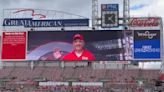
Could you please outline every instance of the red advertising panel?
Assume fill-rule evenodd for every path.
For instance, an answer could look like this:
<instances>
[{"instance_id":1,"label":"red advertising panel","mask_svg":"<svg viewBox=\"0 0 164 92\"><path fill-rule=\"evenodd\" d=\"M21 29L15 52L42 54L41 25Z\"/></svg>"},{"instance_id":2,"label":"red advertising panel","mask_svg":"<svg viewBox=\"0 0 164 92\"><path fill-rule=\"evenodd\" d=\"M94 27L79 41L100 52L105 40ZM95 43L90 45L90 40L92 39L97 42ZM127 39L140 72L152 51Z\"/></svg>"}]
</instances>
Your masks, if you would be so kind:
<instances>
[{"instance_id":1,"label":"red advertising panel","mask_svg":"<svg viewBox=\"0 0 164 92\"><path fill-rule=\"evenodd\" d=\"M2 43L2 60L21 60L25 59L26 55L26 32L3 32Z\"/></svg>"}]
</instances>

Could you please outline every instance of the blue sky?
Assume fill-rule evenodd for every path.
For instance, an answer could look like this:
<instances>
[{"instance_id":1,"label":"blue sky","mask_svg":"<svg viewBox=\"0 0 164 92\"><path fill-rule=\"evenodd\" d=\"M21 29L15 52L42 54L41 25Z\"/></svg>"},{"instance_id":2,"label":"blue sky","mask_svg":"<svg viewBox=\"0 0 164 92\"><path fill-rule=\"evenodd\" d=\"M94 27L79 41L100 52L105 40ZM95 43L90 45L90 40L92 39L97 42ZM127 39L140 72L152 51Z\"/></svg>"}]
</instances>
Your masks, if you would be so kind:
<instances>
[{"instance_id":1,"label":"blue sky","mask_svg":"<svg viewBox=\"0 0 164 92\"><path fill-rule=\"evenodd\" d=\"M129 8L132 10L139 10L147 6L144 4L138 4L140 5L135 5Z\"/></svg>"},{"instance_id":2,"label":"blue sky","mask_svg":"<svg viewBox=\"0 0 164 92\"><path fill-rule=\"evenodd\" d=\"M163 11L164 7L164 0L137 0L136 1L135 3L131 1L134 1L136 0L132 0L130 0L131 2L131 7L132 8L134 9L131 9L131 15L132 17L135 16L155 16L164 17L164 9Z\"/></svg>"}]
</instances>

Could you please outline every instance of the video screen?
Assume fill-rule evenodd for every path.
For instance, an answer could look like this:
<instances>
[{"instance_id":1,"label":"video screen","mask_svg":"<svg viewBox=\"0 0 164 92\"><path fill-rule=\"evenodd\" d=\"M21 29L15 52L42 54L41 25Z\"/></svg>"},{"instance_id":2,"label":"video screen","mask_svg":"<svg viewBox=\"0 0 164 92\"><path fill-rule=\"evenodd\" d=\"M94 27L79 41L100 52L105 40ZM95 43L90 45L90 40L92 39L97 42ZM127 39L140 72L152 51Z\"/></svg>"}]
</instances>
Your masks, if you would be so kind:
<instances>
[{"instance_id":1,"label":"video screen","mask_svg":"<svg viewBox=\"0 0 164 92\"><path fill-rule=\"evenodd\" d=\"M124 49L122 43L122 31L120 30L102 30L100 31L32 31L28 32L27 60L46 61L117 61L124 60L125 56L124 58L123 52L124 54Z\"/></svg>"}]
</instances>

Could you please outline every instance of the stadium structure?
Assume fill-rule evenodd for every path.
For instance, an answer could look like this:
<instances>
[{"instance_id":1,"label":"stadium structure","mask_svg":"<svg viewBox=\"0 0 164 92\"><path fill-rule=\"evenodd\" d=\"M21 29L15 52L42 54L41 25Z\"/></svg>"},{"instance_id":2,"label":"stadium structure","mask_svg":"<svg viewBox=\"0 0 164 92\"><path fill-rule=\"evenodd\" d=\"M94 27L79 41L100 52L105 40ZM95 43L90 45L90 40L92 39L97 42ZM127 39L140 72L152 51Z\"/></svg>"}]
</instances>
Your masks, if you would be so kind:
<instances>
[{"instance_id":1,"label":"stadium structure","mask_svg":"<svg viewBox=\"0 0 164 92\"><path fill-rule=\"evenodd\" d=\"M130 17L129 0L123 0L123 18L120 18L114 14L116 14L114 8L112 8L113 12L108 14L115 15L114 19L119 24L111 23L113 21L103 22L103 16L99 16L98 7L100 5L97 0L92 0L92 20L82 16L65 12L54 10L30 9L4 9L3 14L4 21L3 22L3 31L1 37L1 48L0 77L0 92L164 92L164 80L163 41L163 26L161 17L148 17L134 18ZM96 40L87 44L87 48L91 48L90 50L97 54L94 55L98 58L98 61L69 62L65 62L61 60L57 60L51 59L52 51L54 46L58 46L62 48L62 53L64 54L69 52L71 47L70 44L61 43L57 42L53 42L50 40L44 42L44 36L39 36L37 40L37 36L42 33L42 35L47 35L43 32L63 32L67 32L67 33L83 31L88 32L92 32L109 31L117 31L112 30L113 26L118 26L122 26L122 29L118 29L117 32L119 36L113 39L113 38L103 41ZM136 33L137 34L142 31L147 35L141 34L139 35L142 36L150 38L149 40L158 35L158 33L153 32L154 30L159 32L159 38L157 37L154 39L159 39L161 49L153 49L154 50L160 53L159 57L149 57L150 59L134 59L133 53L134 51L134 38L136 38L134 30L137 30ZM144 69L143 67L139 67L139 63L144 64L150 62L156 62L161 63L161 69ZM25 56L24 59L17 59L20 57L10 52L20 53L19 52L22 47L17 47L17 49L12 49L16 47L16 44L23 43L21 39L24 39ZM16 34L20 34L23 33L23 37L19 36L15 42L16 37L17 35L13 37L7 35ZM42 44L43 45L37 45L40 39ZM147 27L149 28L143 29L143 25ZM132 23L132 21L139 21L139 22ZM51 37L51 33L48 36L49 39ZM106 54L109 50L111 54ZM101 6L102 10L104 10L103 5ZM130 23L136 26L130 26ZM8 46L9 42L13 44ZM36 39L30 38L31 37L36 37ZM93 22L90 24L85 22ZM69 50L65 50L65 48L69 48ZM136 40L141 40L141 37ZM10 41L15 41L14 44ZM15 56L9 56L8 54L13 55ZM151 47L146 48L152 49ZM159 58L157 59L152 59L153 58ZM105 23L108 25L103 25ZM108 15L108 19L110 20ZM39 21L43 21L42 23ZM139 27L136 25L140 25Z\"/></svg>"}]
</instances>

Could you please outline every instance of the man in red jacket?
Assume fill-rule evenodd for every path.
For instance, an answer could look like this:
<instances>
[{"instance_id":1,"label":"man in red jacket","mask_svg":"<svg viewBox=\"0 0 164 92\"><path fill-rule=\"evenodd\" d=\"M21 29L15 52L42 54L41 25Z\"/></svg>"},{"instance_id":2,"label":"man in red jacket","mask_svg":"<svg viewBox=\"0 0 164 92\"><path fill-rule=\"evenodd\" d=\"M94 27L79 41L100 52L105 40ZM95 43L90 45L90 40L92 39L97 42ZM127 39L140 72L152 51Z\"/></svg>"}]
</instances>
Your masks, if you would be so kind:
<instances>
[{"instance_id":1,"label":"man in red jacket","mask_svg":"<svg viewBox=\"0 0 164 92\"><path fill-rule=\"evenodd\" d=\"M73 37L73 44L74 50L63 57L63 60L66 61L78 61L87 60L91 61L95 60L95 58L93 54L89 51L84 48L85 42L84 41L84 37L80 34L75 34Z\"/></svg>"}]
</instances>

